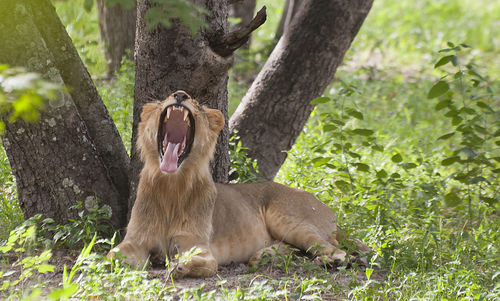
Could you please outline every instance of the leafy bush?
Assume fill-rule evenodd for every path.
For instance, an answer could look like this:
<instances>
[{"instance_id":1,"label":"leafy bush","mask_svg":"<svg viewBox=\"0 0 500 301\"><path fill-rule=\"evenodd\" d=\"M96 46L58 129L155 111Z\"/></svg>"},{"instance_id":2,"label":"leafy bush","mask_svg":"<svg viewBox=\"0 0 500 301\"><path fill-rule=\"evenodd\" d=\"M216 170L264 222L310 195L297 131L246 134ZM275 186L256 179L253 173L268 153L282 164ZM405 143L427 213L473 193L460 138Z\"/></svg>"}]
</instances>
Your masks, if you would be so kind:
<instances>
[{"instance_id":1,"label":"leafy bush","mask_svg":"<svg viewBox=\"0 0 500 301\"><path fill-rule=\"evenodd\" d=\"M354 287L349 296L357 299L376 298L390 299L415 297L426 298L454 298L462 295L471 298L487 298L499 293L496 284L498 265L495 260L500 238L496 230L500 226L497 212L499 199L498 188L498 114L499 98L495 95L492 81L480 74L476 64L459 62L467 55L458 56L469 46L449 44L449 48L443 50L436 67L442 69L452 66L441 79L430 85L424 82L423 86L431 87L424 105L435 120L426 124L426 130L414 129L404 133L387 121L387 116L379 115L372 101L389 103L390 99L371 98L370 93L380 95L380 91L371 89L378 84L369 82L362 88L339 81L333 84L328 97L318 98L312 102L319 105L280 173L279 180L314 193L338 212L338 223L352 235L363 237L377 253L370 264L388 272L388 276L383 282L373 281ZM413 124L415 117L404 113L401 119ZM377 123L364 117L381 118ZM377 124L376 128L368 128L368 124ZM371 108L369 115L361 111Z\"/></svg>"}]
</instances>

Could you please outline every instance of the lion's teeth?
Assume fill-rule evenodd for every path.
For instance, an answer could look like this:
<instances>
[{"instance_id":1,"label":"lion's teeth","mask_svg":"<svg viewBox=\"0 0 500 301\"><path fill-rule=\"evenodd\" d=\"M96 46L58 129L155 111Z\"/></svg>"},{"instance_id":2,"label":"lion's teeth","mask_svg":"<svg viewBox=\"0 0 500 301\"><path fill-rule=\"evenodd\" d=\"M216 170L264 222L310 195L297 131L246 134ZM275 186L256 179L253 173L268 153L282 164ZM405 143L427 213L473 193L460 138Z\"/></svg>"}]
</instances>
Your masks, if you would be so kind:
<instances>
[{"instance_id":1,"label":"lion's teeth","mask_svg":"<svg viewBox=\"0 0 500 301\"><path fill-rule=\"evenodd\" d=\"M168 120L169 119L172 108L173 107L168 107L167 110L167 115L166 119Z\"/></svg>"},{"instance_id":2,"label":"lion's teeth","mask_svg":"<svg viewBox=\"0 0 500 301\"><path fill-rule=\"evenodd\" d=\"M189 114L188 110L184 110L184 119L183 119L185 122L188 116L188 112Z\"/></svg>"},{"instance_id":3,"label":"lion's teeth","mask_svg":"<svg viewBox=\"0 0 500 301\"><path fill-rule=\"evenodd\" d=\"M181 150L179 154L180 155L183 153L186 145L186 138L185 136L181 145Z\"/></svg>"}]
</instances>

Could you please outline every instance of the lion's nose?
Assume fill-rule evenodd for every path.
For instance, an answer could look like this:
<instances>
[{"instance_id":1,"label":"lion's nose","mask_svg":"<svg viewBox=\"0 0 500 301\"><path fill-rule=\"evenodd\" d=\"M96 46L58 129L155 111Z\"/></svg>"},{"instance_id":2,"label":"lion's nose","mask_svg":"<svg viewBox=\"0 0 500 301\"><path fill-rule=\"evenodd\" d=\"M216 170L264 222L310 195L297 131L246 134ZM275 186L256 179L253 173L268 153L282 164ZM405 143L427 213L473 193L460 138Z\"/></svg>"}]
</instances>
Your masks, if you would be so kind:
<instances>
[{"instance_id":1,"label":"lion's nose","mask_svg":"<svg viewBox=\"0 0 500 301\"><path fill-rule=\"evenodd\" d=\"M186 100L190 98L188 94L182 91L178 91L174 93L173 96L178 104L179 104Z\"/></svg>"}]
</instances>

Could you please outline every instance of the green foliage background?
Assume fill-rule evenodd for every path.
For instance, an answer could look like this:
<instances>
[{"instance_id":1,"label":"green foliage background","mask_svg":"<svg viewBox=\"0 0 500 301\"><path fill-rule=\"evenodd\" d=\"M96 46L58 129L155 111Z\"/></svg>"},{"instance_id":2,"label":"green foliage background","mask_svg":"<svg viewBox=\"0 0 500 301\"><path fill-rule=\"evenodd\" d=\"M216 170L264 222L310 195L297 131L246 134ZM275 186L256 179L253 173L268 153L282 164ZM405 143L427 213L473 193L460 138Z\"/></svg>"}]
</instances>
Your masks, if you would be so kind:
<instances>
[{"instance_id":1,"label":"green foliage background","mask_svg":"<svg viewBox=\"0 0 500 301\"><path fill-rule=\"evenodd\" d=\"M222 280L217 291L175 288L148 278L145 272L132 271L101 259L87 248L83 250L77 268L84 276L74 279L67 277L62 288L52 288L54 296L73 295L77 298L126 296L167 298L176 294L186 299L254 299L317 298L328 293L348 299L377 300L439 299L492 300L500 298L500 221L499 217L500 103L500 2L484 0L441 0L399 1L378 0L323 97L313 101L318 105L275 180L314 193L337 213L340 226L348 233L365 241L375 251L362 278L358 278L360 269L340 267L334 274L309 267L307 259L300 257L283 258L276 267L287 271L283 279L252 281L249 286L227 287ZM132 62L126 60L114 81L103 81L106 65L94 6L88 11L82 9L84 0L55 2L59 14L97 86L118 128L126 146L130 149L130 138L134 72ZM250 85L250 78L262 67L274 42L274 35L282 10L282 1L258 1L258 7L265 4L268 9L268 20L253 36L250 51L240 51L230 76L229 91L231 113ZM3 148L0 152L0 239L8 239L10 230L22 246L34 232L31 226L70 236L81 232L40 222L24 222L17 203L15 186ZM82 243L105 247L114 244L106 240L92 241L92 233L97 231L92 220L82 215L82 221L72 221L76 228L85 229ZM242 171L246 180L252 180L252 163L240 152L235 152L233 169ZM39 293L29 288L16 292L8 287L3 290L5 296L15 298ZM45 268L42 254L32 260L31 270L36 276L36 267ZM299 265L308 272L298 275L288 272L290 264ZM337 275L350 276L347 284L336 282ZM47 248L47 242L35 244L39 250ZM102 279L111 285L102 287Z\"/></svg>"}]
</instances>

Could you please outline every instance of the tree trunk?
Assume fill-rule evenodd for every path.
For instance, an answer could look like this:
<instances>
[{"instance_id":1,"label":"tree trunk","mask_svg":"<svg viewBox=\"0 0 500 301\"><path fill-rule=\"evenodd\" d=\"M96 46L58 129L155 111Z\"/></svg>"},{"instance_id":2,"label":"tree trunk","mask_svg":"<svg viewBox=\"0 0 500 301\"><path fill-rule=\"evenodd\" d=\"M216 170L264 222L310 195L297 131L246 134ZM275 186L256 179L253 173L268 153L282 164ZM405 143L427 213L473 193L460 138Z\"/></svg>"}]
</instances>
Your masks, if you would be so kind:
<instances>
[{"instance_id":1,"label":"tree trunk","mask_svg":"<svg viewBox=\"0 0 500 301\"><path fill-rule=\"evenodd\" d=\"M2 139L13 172L16 178L20 205L26 217L41 213L63 223L78 215L68 209L77 201L88 202L97 197L112 208L112 222L114 226L120 227L126 224L127 203L129 187L128 174L128 157L119 135L100 98L90 77L58 17L52 4L47 0L30 1L26 0L3 0L0 5L0 62L15 66L23 66L30 71L39 72L49 79L66 85L69 89L69 94L60 94L57 100L48 102L38 123L27 123L19 121L7 125L5 134Z\"/></svg>"},{"instance_id":2,"label":"tree trunk","mask_svg":"<svg viewBox=\"0 0 500 301\"><path fill-rule=\"evenodd\" d=\"M135 8L128 10L124 8L120 5L108 6L105 0L97 0L98 16L101 36L105 44L105 51L108 64L109 73L114 73L120 69L122 57L126 55L129 59L133 58L134 45L135 41L136 21L136 10Z\"/></svg>"},{"instance_id":3,"label":"tree trunk","mask_svg":"<svg viewBox=\"0 0 500 301\"><path fill-rule=\"evenodd\" d=\"M310 104L311 100L321 95L334 76L336 70L363 22L372 4L372 0L303 0L301 6L260 72L230 120L230 130L238 130L243 146L248 148L249 155L257 160L260 173L267 179L273 179L286 157L285 151L289 150L302 130L314 106Z\"/></svg>"}]
</instances>

